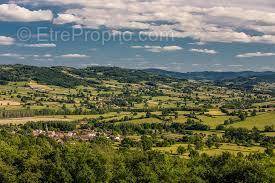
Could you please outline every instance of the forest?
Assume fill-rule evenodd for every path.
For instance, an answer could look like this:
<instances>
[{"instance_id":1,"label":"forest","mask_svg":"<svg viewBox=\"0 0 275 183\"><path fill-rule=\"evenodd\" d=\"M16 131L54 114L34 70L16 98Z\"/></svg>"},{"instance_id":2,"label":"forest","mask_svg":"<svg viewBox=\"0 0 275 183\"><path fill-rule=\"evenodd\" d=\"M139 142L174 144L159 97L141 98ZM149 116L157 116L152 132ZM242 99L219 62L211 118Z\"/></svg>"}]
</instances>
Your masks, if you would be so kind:
<instances>
[{"instance_id":1,"label":"forest","mask_svg":"<svg viewBox=\"0 0 275 183\"><path fill-rule=\"evenodd\" d=\"M61 144L50 138L43 136L35 137L28 135L27 130L19 129L15 127L2 127L0 134L0 142L1 146L0 157L0 181L3 182L229 182L272 182L274 179L274 164L270 161L270 156L264 153L245 156L242 154L233 155L229 153L223 153L217 156L210 156L206 154L199 155L195 150L191 155L189 159L185 159L149 149L150 143L146 138L142 139L142 148L131 149L124 145L115 150L108 139L96 139L90 142L76 141L68 141ZM14 130L20 130L15 135Z\"/></svg>"}]
</instances>

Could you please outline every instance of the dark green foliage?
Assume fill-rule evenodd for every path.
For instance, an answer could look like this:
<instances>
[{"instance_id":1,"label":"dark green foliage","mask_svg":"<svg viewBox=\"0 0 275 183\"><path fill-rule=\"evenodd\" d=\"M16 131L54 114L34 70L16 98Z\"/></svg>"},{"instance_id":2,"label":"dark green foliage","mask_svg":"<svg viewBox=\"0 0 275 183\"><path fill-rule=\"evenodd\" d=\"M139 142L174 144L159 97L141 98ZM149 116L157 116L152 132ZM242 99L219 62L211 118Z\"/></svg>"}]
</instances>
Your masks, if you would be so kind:
<instances>
[{"instance_id":1,"label":"dark green foliage","mask_svg":"<svg viewBox=\"0 0 275 183\"><path fill-rule=\"evenodd\" d=\"M215 157L209 157L205 155L199 156L198 152L191 148L189 149L192 159L188 160L181 158L153 151L131 150L124 149L118 150L115 149L107 143L101 144L102 141L90 142L86 142L68 141L63 144L59 144L54 140L44 137L34 137L27 135L9 133L9 129L2 128L0 132L0 182L67 182L219 182L246 182L250 183L265 182L272 182L273 175L271 172L272 165L264 155L246 157L242 156L237 157L227 154Z\"/></svg>"},{"instance_id":2,"label":"dark green foliage","mask_svg":"<svg viewBox=\"0 0 275 183\"><path fill-rule=\"evenodd\" d=\"M269 146L270 144L274 144L275 140L275 138L262 135L258 129L254 128L251 130L249 130L245 128L234 128L230 127L225 130L224 137L231 142L239 143L247 145L251 145L254 142L260 143L264 146Z\"/></svg>"},{"instance_id":3,"label":"dark green foliage","mask_svg":"<svg viewBox=\"0 0 275 183\"><path fill-rule=\"evenodd\" d=\"M31 66L15 65L13 66L1 66L0 69L0 80L7 81L11 81L15 82L20 81L25 81L34 80L40 83L51 85L55 85L65 87L75 87L75 86L88 84L87 80L80 79L76 77L66 74L65 70L61 67L39 67Z\"/></svg>"},{"instance_id":4,"label":"dark green foliage","mask_svg":"<svg viewBox=\"0 0 275 183\"><path fill-rule=\"evenodd\" d=\"M74 87L81 85L95 85L101 83L87 78L95 78L100 81L104 79L112 79L116 80L120 82L133 83L137 83L141 81L149 81L152 83L153 81L164 82L175 81L176 79L169 78L160 76L155 74L151 74L144 71L138 70L123 69L114 67L90 67L82 69L71 68L65 67L40 67L21 65L0 65L0 84L7 84L8 81L18 82L19 81L28 81L33 80L43 84L53 85L65 87L69 88Z\"/></svg>"},{"instance_id":5,"label":"dark green foliage","mask_svg":"<svg viewBox=\"0 0 275 183\"><path fill-rule=\"evenodd\" d=\"M82 110L79 108L72 110L68 110L65 108L57 110L46 108L44 109L29 109L11 110L4 110L0 111L0 118L9 118L28 117L39 116L58 115L76 115L97 114L101 112L98 110Z\"/></svg>"},{"instance_id":6,"label":"dark green foliage","mask_svg":"<svg viewBox=\"0 0 275 183\"><path fill-rule=\"evenodd\" d=\"M236 157L232 157L232 155L225 153L218 157L214 157L202 156L190 162L192 168L194 168L194 174L199 177L206 182L221 182L226 183L249 182L255 182L253 183L262 182L268 182L272 181L272 175L265 171L258 171L261 170L268 169L267 165L255 163L259 160L253 156L245 158L240 156ZM205 170L204 167L209 167Z\"/></svg>"},{"instance_id":7,"label":"dark green foliage","mask_svg":"<svg viewBox=\"0 0 275 183\"><path fill-rule=\"evenodd\" d=\"M160 131L183 133L190 129L197 130L206 130L210 129L209 126L203 124L197 123L193 124L173 123L151 123L137 124L123 123L119 124L105 123L93 123L92 126L103 130L111 130L114 132L116 132L124 134L141 134L139 135L148 134L152 134L153 132Z\"/></svg>"},{"instance_id":8,"label":"dark green foliage","mask_svg":"<svg viewBox=\"0 0 275 183\"><path fill-rule=\"evenodd\" d=\"M142 135L141 142L141 143L143 150L151 150L152 146L153 148L153 143L152 138L144 135L143 137Z\"/></svg>"},{"instance_id":9,"label":"dark green foliage","mask_svg":"<svg viewBox=\"0 0 275 183\"><path fill-rule=\"evenodd\" d=\"M185 153L187 151L183 146L179 146L177 149L177 153L181 155Z\"/></svg>"},{"instance_id":10,"label":"dark green foliage","mask_svg":"<svg viewBox=\"0 0 275 183\"><path fill-rule=\"evenodd\" d=\"M269 126L268 125L264 127L264 132L273 132L274 130L274 126L273 125Z\"/></svg>"}]
</instances>

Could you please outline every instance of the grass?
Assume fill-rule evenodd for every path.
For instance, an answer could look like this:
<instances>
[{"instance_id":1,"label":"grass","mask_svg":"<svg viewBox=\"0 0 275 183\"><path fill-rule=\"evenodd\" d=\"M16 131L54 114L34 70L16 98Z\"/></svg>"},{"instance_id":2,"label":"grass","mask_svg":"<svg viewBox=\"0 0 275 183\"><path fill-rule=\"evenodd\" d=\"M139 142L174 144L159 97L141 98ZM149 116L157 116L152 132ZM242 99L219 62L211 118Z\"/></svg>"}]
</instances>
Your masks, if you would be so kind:
<instances>
[{"instance_id":1,"label":"grass","mask_svg":"<svg viewBox=\"0 0 275 183\"><path fill-rule=\"evenodd\" d=\"M150 123L158 123L162 121L156 118L145 118L143 119L137 119L129 121L129 123L137 124Z\"/></svg>"},{"instance_id":2,"label":"grass","mask_svg":"<svg viewBox=\"0 0 275 183\"><path fill-rule=\"evenodd\" d=\"M240 152L244 154L245 155L249 155L251 153L258 153L256 152L263 153L265 149L266 148L255 146L251 147L239 146L235 144L222 144L222 146L218 149L214 148L208 149L209 148L204 148L204 150L200 153L205 153L211 156L216 155L218 155L222 153L223 152L228 152L235 155Z\"/></svg>"},{"instance_id":3,"label":"grass","mask_svg":"<svg viewBox=\"0 0 275 183\"><path fill-rule=\"evenodd\" d=\"M38 84L38 83L34 81L30 81L29 84L30 87L35 90L35 89L38 90L44 90L46 91L53 90L47 85Z\"/></svg>"},{"instance_id":4,"label":"grass","mask_svg":"<svg viewBox=\"0 0 275 183\"><path fill-rule=\"evenodd\" d=\"M48 117L50 116L44 117L45 116L41 117L29 117L17 118L1 119L0 120L0 125L11 124L24 124L28 122L32 122L49 121L71 121L71 119L53 116L54 117Z\"/></svg>"},{"instance_id":5,"label":"grass","mask_svg":"<svg viewBox=\"0 0 275 183\"><path fill-rule=\"evenodd\" d=\"M260 114L256 116L252 117L248 117L245 121L239 122L231 125L229 126L236 127L244 127L242 128L252 129L253 127L257 127L258 129L263 130L265 126L275 125L275 113L274 111L272 112Z\"/></svg>"},{"instance_id":6,"label":"grass","mask_svg":"<svg viewBox=\"0 0 275 183\"><path fill-rule=\"evenodd\" d=\"M154 147L153 150L157 150L163 152L175 154L177 154L177 148L180 146L182 146L186 148L188 147L188 144L175 144L169 147Z\"/></svg>"},{"instance_id":7,"label":"grass","mask_svg":"<svg viewBox=\"0 0 275 183\"><path fill-rule=\"evenodd\" d=\"M262 134L264 135L272 137L275 137L275 132L266 132L264 133Z\"/></svg>"},{"instance_id":8,"label":"grass","mask_svg":"<svg viewBox=\"0 0 275 183\"><path fill-rule=\"evenodd\" d=\"M19 106L22 105L18 102L10 100L3 100L1 101L0 102L0 106Z\"/></svg>"},{"instance_id":9,"label":"grass","mask_svg":"<svg viewBox=\"0 0 275 183\"><path fill-rule=\"evenodd\" d=\"M86 119L84 118L90 119L94 119L99 117L102 116L105 118L111 117L115 115L117 113L105 113L107 114L99 115L69 115L63 116L65 115L46 116L25 117L21 118L16 118L0 119L0 125L9 124L24 124L28 122L32 122L47 121L72 121Z\"/></svg>"},{"instance_id":10,"label":"grass","mask_svg":"<svg viewBox=\"0 0 275 183\"><path fill-rule=\"evenodd\" d=\"M264 152L265 148L256 146L251 147L239 146L235 144L223 143L219 149L214 148L209 149L205 147L204 149L199 152L201 153L205 153L211 156L216 155L222 154L224 152L228 152L235 155L240 152L244 154L244 155L248 155L251 153L255 153L260 152L260 153ZM156 150L160 150L159 151L168 153L177 154L177 148L180 146L182 146L186 148L188 147L188 144L175 144L169 147L156 147L152 149ZM185 155L186 158L187 154L187 152Z\"/></svg>"},{"instance_id":11,"label":"grass","mask_svg":"<svg viewBox=\"0 0 275 183\"><path fill-rule=\"evenodd\" d=\"M177 119L173 119L174 122L181 123L186 123L186 122L188 118L189 117L183 116L185 115L180 115L180 117L179 115Z\"/></svg>"},{"instance_id":12,"label":"grass","mask_svg":"<svg viewBox=\"0 0 275 183\"><path fill-rule=\"evenodd\" d=\"M205 124L209 125L211 129L215 129L218 125L223 124L224 124L224 121L229 119L230 118L232 117L228 116L215 116L211 117L205 116L199 116L198 118L202 120L204 124Z\"/></svg>"},{"instance_id":13,"label":"grass","mask_svg":"<svg viewBox=\"0 0 275 183\"><path fill-rule=\"evenodd\" d=\"M211 110L205 114L208 114L214 116L223 116L227 114L221 112L221 111L217 109L212 109L214 110Z\"/></svg>"}]
</instances>

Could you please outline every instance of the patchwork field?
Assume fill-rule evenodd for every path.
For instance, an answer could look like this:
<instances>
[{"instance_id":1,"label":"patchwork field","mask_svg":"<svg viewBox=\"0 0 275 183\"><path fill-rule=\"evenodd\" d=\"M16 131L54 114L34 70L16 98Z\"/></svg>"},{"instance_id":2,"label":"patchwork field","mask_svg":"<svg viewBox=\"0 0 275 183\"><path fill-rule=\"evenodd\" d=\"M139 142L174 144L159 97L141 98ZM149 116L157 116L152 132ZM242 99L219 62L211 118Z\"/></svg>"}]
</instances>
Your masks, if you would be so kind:
<instances>
[{"instance_id":1,"label":"patchwork field","mask_svg":"<svg viewBox=\"0 0 275 183\"><path fill-rule=\"evenodd\" d=\"M255 147L257 146L251 147L239 146L235 144L233 144L223 143L218 149L216 148L210 148L212 149L205 148L201 151L199 152L201 153L205 153L212 156L215 155L219 155L223 153L224 152L228 152L232 154L236 155L239 153L241 153L245 155L249 155L251 153L260 153L264 152L265 149L262 147ZM176 144L169 147L161 147L153 148L156 150L168 153L175 154L175 155L178 154L177 151L178 147L181 146L188 148L188 144ZM183 155L187 158L188 158L188 155L186 154Z\"/></svg>"},{"instance_id":2,"label":"patchwork field","mask_svg":"<svg viewBox=\"0 0 275 183\"><path fill-rule=\"evenodd\" d=\"M0 101L0 106L20 106L20 103L15 101L7 100L3 100L5 101Z\"/></svg>"},{"instance_id":3,"label":"patchwork field","mask_svg":"<svg viewBox=\"0 0 275 183\"><path fill-rule=\"evenodd\" d=\"M33 132L40 133L54 139L59 143L64 143L74 134L73 140L87 141L96 136L106 140L117 150L124 148L136 150L141 149L145 151L153 149L170 154L174 156L179 156L178 147L185 147L183 155L187 159L191 153L196 155L205 153L212 156L228 152L235 155L241 152L245 155L252 153L270 153L274 146L275 106L275 97L271 94L265 94L229 85L208 81L178 79L170 77L161 77L157 75L136 71L130 71L117 68L90 68L82 70L61 67L51 69L43 68L43 74L33 76L33 73L42 72L37 68L24 68L24 71L34 70L30 72L21 80L22 71L16 74L19 78L12 77L4 70L2 74L11 79L0 86L0 125L4 125L7 129L11 123L11 131L16 125L32 127ZM260 87L265 91L271 91L270 85L261 83L253 87ZM46 132L50 129L54 135L50 135ZM64 134L71 134L64 139ZM256 126L258 130L251 131Z\"/></svg>"},{"instance_id":4,"label":"patchwork field","mask_svg":"<svg viewBox=\"0 0 275 183\"><path fill-rule=\"evenodd\" d=\"M260 114L256 116L252 117L248 117L245 121L242 121L231 125L229 126L236 127L244 127L242 128L253 129L251 128L256 127L262 130L263 130L265 126L275 126L275 112L270 112L268 113Z\"/></svg>"}]
</instances>

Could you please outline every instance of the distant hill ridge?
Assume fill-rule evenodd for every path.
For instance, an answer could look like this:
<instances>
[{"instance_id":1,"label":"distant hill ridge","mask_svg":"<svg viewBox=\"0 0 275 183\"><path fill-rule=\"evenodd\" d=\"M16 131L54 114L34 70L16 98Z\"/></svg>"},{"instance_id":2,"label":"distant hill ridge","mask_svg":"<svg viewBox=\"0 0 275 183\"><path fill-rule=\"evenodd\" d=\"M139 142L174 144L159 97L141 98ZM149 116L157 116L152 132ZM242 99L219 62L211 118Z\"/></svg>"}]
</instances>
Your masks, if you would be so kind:
<instances>
[{"instance_id":1,"label":"distant hill ridge","mask_svg":"<svg viewBox=\"0 0 275 183\"><path fill-rule=\"evenodd\" d=\"M33 80L44 84L55 85L65 87L74 87L82 85L100 84L100 81L105 80L116 80L120 82L124 82L133 83L143 81L162 81L177 80L175 79L166 77L156 74L140 70L125 69L116 67L99 67L99 66L83 68L76 68L59 66L55 67L42 67L23 65L0 65L0 84L4 84L10 81L16 82Z\"/></svg>"},{"instance_id":2,"label":"distant hill ridge","mask_svg":"<svg viewBox=\"0 0 275 183\"><path fill-rule=\"evenodd\" d=\"M22 65L0 65L0 85L10 81L26 81L33 80L41 83L66 87L75 87L81 85L99 84L103 80L116 80L120 82L124 82L133 83L143 81L152 82L159 81L170 82L184 79L193 80L205 80L214 81L220 84L231 82L236 83L243 83L244 81L250 85L259 82L275 82L275 72L254 72L250 71L240 72L194 72L184 73L168 71L157 69L136 70L132 69L127 69L116 67L111 67L97 66L82 68L65 67L61 66L51 67L42 67Z\"/></svg>"},{"instance_id":3,"label":"distant hill ridge","mask_svg":"<svg viewBox=\"0 0 275 183\"><path fill-rule=\"evenodd\" d=\"M249 78L256 77L262 80L266 79L269 80L275 80L275 72L268 71L264 72L245 71L239 72L216 72L212 71L194 72L189 72L185 73L169 71L158 69L146 69L145 71L152 73L155 73L163 76L167 76L176 78L180 79L185 78L183 79L202 80L209 80L214 81L229 80L239 78Z\"/></svg>"}]
</instances>

